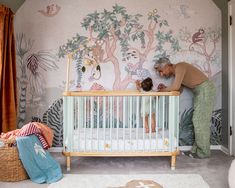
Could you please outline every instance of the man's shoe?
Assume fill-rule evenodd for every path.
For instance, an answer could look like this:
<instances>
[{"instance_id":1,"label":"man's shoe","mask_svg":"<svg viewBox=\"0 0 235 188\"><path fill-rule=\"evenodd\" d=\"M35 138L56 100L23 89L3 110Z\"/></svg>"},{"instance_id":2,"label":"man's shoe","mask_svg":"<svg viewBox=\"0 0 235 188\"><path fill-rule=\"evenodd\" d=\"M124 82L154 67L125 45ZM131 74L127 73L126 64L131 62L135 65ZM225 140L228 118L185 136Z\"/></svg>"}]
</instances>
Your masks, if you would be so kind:
<instances>
[{"instance_id":1,"label":"man's shoe","mask_svg":"<svg viewBox=\"0 0 235 188\"><path fill-rule=\"evenodd\" d=\"M192 153L191 151L186 151L181 153L183 154L181 155L187 156L191 158L200 159L197 155L196 153Z\"/></svg>"}]
</instances>

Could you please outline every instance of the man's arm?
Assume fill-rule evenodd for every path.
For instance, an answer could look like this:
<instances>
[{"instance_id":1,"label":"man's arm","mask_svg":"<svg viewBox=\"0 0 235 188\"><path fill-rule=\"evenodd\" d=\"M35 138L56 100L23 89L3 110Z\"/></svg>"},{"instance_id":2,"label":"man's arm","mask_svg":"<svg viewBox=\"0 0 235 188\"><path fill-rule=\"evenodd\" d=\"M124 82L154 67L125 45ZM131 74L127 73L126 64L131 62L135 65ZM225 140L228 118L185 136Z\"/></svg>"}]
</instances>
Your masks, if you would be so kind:
<instances>
[{"instance_id":1,"label":"man's arm","mask_svg":"<svg viewBox=\"0 0 235 188\"><path fill-rule=\"evenodd\" d=\"M136 83L136 87L138 91L141 91L141 81L140 80L136 80L135 85Z\"/></svg>"},{"instance_id":2,"label":"man's arm","mask_svg":"<svg viewBox=\"0 0 235 188\"><path fill-rule=\"evenodd\" d=\"M162 92L177 91L179 91L181 87L182 81L184 77L185 73L185 69L182 70L182 69L177 70L179 69L175 70L175 78L172 85L165 88L160 89L159 91Z\"/></svg>"},{"instance_id":3,"label":"man's arm","mask_svg":"<svg viewBox=\"0 0 235 188\"><path fill-rule=\"evenodd\" d=\"M182 94L183 90L183 89L182 85L179 90L180 94Z\"/></svg>"}]
</instances>

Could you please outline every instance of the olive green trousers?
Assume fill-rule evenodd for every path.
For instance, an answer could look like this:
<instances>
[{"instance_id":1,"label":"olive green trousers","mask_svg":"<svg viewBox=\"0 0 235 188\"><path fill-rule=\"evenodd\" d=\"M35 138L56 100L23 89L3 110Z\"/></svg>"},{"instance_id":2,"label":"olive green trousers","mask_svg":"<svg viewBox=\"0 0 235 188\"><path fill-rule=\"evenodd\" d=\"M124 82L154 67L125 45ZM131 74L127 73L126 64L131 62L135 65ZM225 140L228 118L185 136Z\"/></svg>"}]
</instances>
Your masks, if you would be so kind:
<instances>
[{"instance_id":1,"label":"olive green trousers","mask_svg":"<svg viewBox=\"0 0 235 188\"><path fill-rule=\"evenodd\" d=\"M196 87L193 91L194 97L194 109L192 121L193 122L195 137L195 141L192 149L192 153L196 153L199 158L205 158L210 157L210 138L211 130L210 132L211 122L212 112L213 110L216 91L213 82L209 81L205 81L200 85Z\"/></svg>"}]
</instances>

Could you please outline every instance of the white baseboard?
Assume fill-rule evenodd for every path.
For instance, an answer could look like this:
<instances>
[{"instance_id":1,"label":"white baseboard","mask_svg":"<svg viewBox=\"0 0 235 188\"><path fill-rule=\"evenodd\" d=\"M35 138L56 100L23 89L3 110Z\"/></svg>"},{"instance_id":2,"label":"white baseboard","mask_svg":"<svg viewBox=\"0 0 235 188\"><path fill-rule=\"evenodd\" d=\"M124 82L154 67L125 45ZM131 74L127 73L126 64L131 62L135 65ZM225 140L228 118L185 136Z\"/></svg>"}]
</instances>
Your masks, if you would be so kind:
<instances>
[{"instance_id":1,"label":"white baseboard","mask_svg":"<svg viewBox=\"0 0 235 188\"><path fill-rule=\"evenodd\" d=\"M224 147L225 146L221 146L221 151L228 155L230 155L229 149Z\"/></svg>"},{"instance_id":2,"label":"white baseboard","mask_svg":"<svg viewBox=\"0 0 235 188\"><path fill-rule=\"evenodd\" d=\"M210 148L212 150L221 150L221 145L211 145Z\"/></svg>"},{"instance_id":3,"label":"white baseboard","mask_svg":"<svg viewBox=\"0 0 235 188\"><path fill-rule=\"evenodd\" d=\"M49 148L48 151L51 152L58 152L58 153L63 151L63 147L51 147L53 148Z\"/></svg>"},{"instance_id":4,"label":"white baseboard","mask_svg":"<svg viewBox=\"0 0 235 188\"><path fill-rule=\"evenodd\" d=\"M192 146L181 146L179 147L180 151L188 151L192 149ZM211 145L210 148L212 150L222 150L221 147L221 145Z\"/></svg>"},{"instance_id":5,"label":"white baseboard","mask_svg":"<svg viewBox=\"0 0 235 188\"><path fill-rule=\"evenodd\" d=\"M211 145L210 148L212 150L220 150L227 154L229 154L228 149L220 145ZM51 147L53 148L49 148L49 152L61 152L63 151L63 147ZM180 151L187 151L191 150L192 146L181 146L179 147Z\"/></svg>"},{"instance_id":6,"label":"white baseboard","mask_svg":"<svg viewBox=\"0 0 235 188\"><path fill-rule=\"evenodd\" d=\"M179 150L182 151L190 151L192 148L192 146L179 146Z\"/></svg>"}]
</instances>

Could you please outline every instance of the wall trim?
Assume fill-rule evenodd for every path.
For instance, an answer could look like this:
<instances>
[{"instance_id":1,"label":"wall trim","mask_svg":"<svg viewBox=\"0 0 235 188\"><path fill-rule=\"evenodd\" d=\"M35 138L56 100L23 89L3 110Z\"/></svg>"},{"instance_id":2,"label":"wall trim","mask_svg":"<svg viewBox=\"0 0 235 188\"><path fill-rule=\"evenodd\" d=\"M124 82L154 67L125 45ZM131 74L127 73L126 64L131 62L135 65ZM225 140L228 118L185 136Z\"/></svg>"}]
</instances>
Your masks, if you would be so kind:
<instances>
[{"instance_id":1,"label":"wall trim","mask_svg":"<svg viewBox=\"0 0 235 188\"><path fill-rule=\"evenodd\" d=\"M226 154L229 155L230 155L229 149L221 145L221 151Z\"/></svg>"},{"instance_id":2,"label":"wall trim","mask_svg":"<svg viewBox=\"0 0 235 188\"><path fill-rule=\"evenodd\" d=\"M188 151L192 149L192 146L181 146L179 147L180 151ZM221 145L211 145L210 148L212 150L221 150L222 152Z\"/></svg>"},{"instance_id":3,"label":"wall trim","mask_svg":"<svg viewBox=\"0 0 235 188\"><path fill-rule=\"evenodd\" d=\"M58 152L58 153L63 151L63 147L52 147L47 150L52 153L54 152Z\"/></svg>"}]
</instances>

